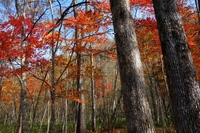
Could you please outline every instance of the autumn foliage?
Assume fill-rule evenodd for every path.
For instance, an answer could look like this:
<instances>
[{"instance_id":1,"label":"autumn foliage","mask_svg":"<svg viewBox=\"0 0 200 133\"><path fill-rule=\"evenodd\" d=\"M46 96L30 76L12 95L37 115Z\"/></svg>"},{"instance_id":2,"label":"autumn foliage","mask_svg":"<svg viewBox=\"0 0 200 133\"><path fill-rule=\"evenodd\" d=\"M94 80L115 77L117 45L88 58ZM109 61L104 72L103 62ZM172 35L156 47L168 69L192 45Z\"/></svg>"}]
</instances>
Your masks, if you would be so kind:
<instances>
[{"instance_id":1,"label":"autumn foliage","mask_svg":"<svg viewBox=\"0 0 200 133\"><path fill-rule=\"evenodd\" d=\"M90 96L89 97L90 90L88 89L90 84L91 72L94 72L94 78L96 91L95 94L99 107L104 105L105 102L109 103L114 96L114 92L120 93L120 84L117 76L115 88L115 70L118 70L116 63L117 59L115 43L111 17L109 1L107 0L91 0L89 4L90 8L87 12L82 6L78 6L78 16L75 18L72 14L73 10L63 19L61 23L57 24L55 23L61 18L57 14L53 23L48 18L37 21L28 14L24 17L16 17L16 15L8 16L8 19L0 23L0 83L0 103L6 112L16 106L16 112L19 111L20 91L20 85L19 78L24 71L27 75L26 83L27 91L27 100L29 106L35 105L37 100L40 100L39 105L42 109L43 103L47 104L50 100L49 90L51 90L51 62L52 58L51 53L53 48L55 51L55 64L56 102L56 106L60 106L64 99L68 99L72 100L68 103L72 106L74 101L84 103L89 106ZM162 55L154 12L152 5L152 1L148 0L130 0L137 37L143 63L144 72L147 78L153 76L159 83L159 88L162 94L162 97L167 99L168 95L162 61ZM200 29L199 22L195 7L188 5L186 0L183 2L179 0L179 8L186 33L199 80L200 80L200 50L197 45L198 39L198 33ZM76 91L76 80L77 76L76 55L79 51L82 53L84 60L82 73L85 79L84 91ZM20 60L24 54L26 58L26 65L22 68ZM78 96L85 93L87 97L86 101L81 101ZM93 66L91 66L89 57L93 54L94 62ZM79 31L79 37L75 39L75 30ZM27 45L23 48L20 46L23 41ZM22 28L24 28L24 37L21 36ZM150 85L150 80L146 79L147 85ZM2 111L0 115L3 116Z\"/></svg>"}]
</instances>

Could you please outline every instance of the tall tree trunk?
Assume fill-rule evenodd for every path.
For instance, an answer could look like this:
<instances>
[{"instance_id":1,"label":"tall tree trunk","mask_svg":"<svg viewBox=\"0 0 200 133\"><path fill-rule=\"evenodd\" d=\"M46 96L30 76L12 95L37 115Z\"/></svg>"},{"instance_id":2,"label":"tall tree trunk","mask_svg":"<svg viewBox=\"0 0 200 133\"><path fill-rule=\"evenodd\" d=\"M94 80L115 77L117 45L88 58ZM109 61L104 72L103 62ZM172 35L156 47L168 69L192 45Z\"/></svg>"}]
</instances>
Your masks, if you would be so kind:
<instances>
[{"instance_id":1,"label":"tall tree trunk","mask_svg":"<svg viewBox=\"0 0 200 133\"><path fill-rule=\"evenodd\" d=\"M67 129L68 117L68 99L67 98L63 98L64 102L64 109L63 107L64 111L63 109L63 114L62 129L62 133L67 133ZM66 91L65 93L67 96L69 85L68 81L66 81L66 85L65 90ZM66 70L66 75L68 75L68 70Z\"/></svg>"},{"instance_id":2,"label":"tall tree trunk","mask_svg":"<svg viewBox=\"0 0 200 133\"><path fill-rule=\"evenodd\" d=\"M121 81L124 107L126 116L128 133L154 133L155 131L151 112L147 98L147 94L142 67L138 45L136 37L135 31L130 9L129 0L110 0L114 27L115 37L117 48L117 52L119 64Z\"/></svg>"},{"instance_id":3,"label":"tall tree trunk","mask_svg":"<svg viewBox=\"0 0 200 133\"><path fill-rule=\"evenodd\" d=\"M66 99L64 99L64 112L63 113L64 113L64 116L63 116L63 123L62 123L62 133L67 133L67 123L69 122L67 121L68 116L67 116L67 112L68 112L68 99L67 98ZM66 93L68 93L66 92ZM67 88L67 87L66 87ZM66 90L67 90L67 89Z\"/></svg>"},{"instance_id":4,"label":"tall tree trunk","mask_svg":"<svg viewBox=\"0 0 200 133\"><path fill-rule=\"evenodd\" d=\"M198 19L198 23L200 26L200 0L195 0L196 7L197 11ZM198 38L197 43L200 50L200 29L198 33Z\"/></svg>"},{"instance_id":5,"label":"tall tree trunk","mask_svg":"<svg viewBox=\"0 0 200 133\"><path fill-rule=\"evenodd\" d=\"M116 63L115 72L115 76L113 85L113 89L112 100L111 105L112 103L111 108L112 106L112 110L113 112L116 106L116 102L117 98L116 100L117 90L117 82L119 73L118 70L118 63Z\"/></svg>"},{"instance_id":6,"label":"tall tree trunk","mask_svg":"<svg viewBox=\"0 0 200 133\"><path fill-rule=\"evenodd\" d=\"M95 113L96 109L95 111L96 106L95 99L95 90L94 75L93 69L92 67L91 72L91 80L90 78L91 82L91 95L92 109L92 117L91 115L92 119L91 117L92 121L92 125L91 123L92 127L92 131L95 132L96 128L96 114ZM90 57L90 63L92 64L89 64L93 67L94 65L93 64L93 54L91 54Z\"/></svg>"},{"instance_id":7,"label":"tall tree trunk","mask_svg":"<svg viewBox=\"0 0 200 133\"><path fill-rule=\"evenodd\" d=\"M56 93L55 74L55 59L56 49L54 45L54 38L52 38L51 43L52 43L51 54L52 54L51 57L52 58L51 61L51 88L50 92L51 98L51 111L50 126L49 131L50 133L54 133L56 132L55 129L56 116L54 115L56 115L55 112L55 103ZM53 23L54 21L54 17L52 5L52 0L49 0L49 2L51 13L51 17ZM54 34L54 30L53 29L52 34Z\"/></svg>"},{"instance_id":8,"label":"tall tree trunk","mask_svg":"<svg viewBox=\"0 0 200 133\"><path fill-rule=\"evenodd\" d=\"M3 85L3 76L0 77L0 100L1 98L2 91ZM0 59L0 68L3 68L4 66L4 59ZM5 74L5 72L3 71L0 72L1 75Z\"/></svg>"},{"instance_id":9,"label":"tall tree trunk","mask_svg":"<svg viewBox=\"0 0 200 133\"><path fill-rule=\"evenodd\" d=\"M1 97L3 85L3 77L0 77L0 99Z\"/></svg>"},{"instance_id":10,"label":"tall tree trunk","mask_svg":"<svg viewBox=\"0 0 200 133\"><path fill-rule=\"evenodd\" d=\"M85 105L86 104L78 102L80 103L77 104L77 112L76 129L76 133L84 133L86 132L86 128L85 111ZM83 90L84 85L83 82L82 69L82 65L83 61L81 52L79 52L81 51L77 52L77 91L79 91ZM75 30L75 40L79 38L79 33L77 27ZM77 7L74 7L74 17L76 18L78 14ZM83 101L85 100L84 94L79 94L79 98ZM77 0L73 0L73 3L74 5L77 4ZM81 44L80 43L76 43L76 45L78 48Z\"/></svg>"},{"instance_id":11,"label":"tall tree trunk","mask_svg":"<svg viewBox=\"0 0 200 133\"><path fill-rule=\"evenodd\" d=\"M162 99L162 95L160 90L159 89L161 88L159 82L158 82L158 78L157 78L153 80L157 80L154 82L157 82L156 85L156 92L158 99L158 105L157 105L159 109L161 114L160 115L159 117L161 117L162 123L162 127L163 133L166 133L166 125L164 111L164 107L163 109L164 104Z\"/></svg>"},{"instance_id":12,"label":"tall tree trunk","mask_svg":"<svg viewBox=\"0 0 200 133\"><path fill-rule=\"evenodd\" d=\"M20 104L20 108L21 118L18 118L23 120L21 120L22 124L21 126L22 126L21 132L24 133L28 132L27 131L27 109L26 94L26 74L24 71L22 74L21 85L21 89Z\"/></svg>"},{"instance_id":13,"label":"tall tree trunk","mask_svg":"<svg viewBox=\"0 0 200 133\"><path fill-rule=\"evenodd\" d=\"M91 79L91 97L92 111L91 109L92 113L91 120L92 132L95 132L96 128L96 108L95 93L95 86L94 77L94 73L93 69L94 63L93 59L94 57L92 52L90 55L90 64L92 67L91 71L91 75L89 76L91 76L90 81ZM89 3L88 5L89 0L85 0L86 4L85 6L85 10L86 12L89 11ZM90 49L92 50L92 45L90 45ZM86 26L85 28L87 28Z\"/></svg>"},{"instance_id":14,"label":"tall tree trunk","mask_svg":"<svg viewBox=\"0 0 200 133\"><path fill-rule=\"evenodd\" d=\"M51 132L50 131L50 126L51 116L51 112L50 108L51 104L50 101L48 101L47 106L47 133ZM46 108L44 112L44 113L40 127L42 127L42 123L43 124L46 112Z\"/></svg>"},{"instance_id":15,"label":"tall tree trunk","mask_svg":"<svg viewBox=\"0 0 200 133\"><path fill-rule=\"evenodd\" d=\"M86 132L86 128L85 113L85 105L84 103L80 103L80 101L77 105L78 107L77 112L76 133L84 133ZM82 55L79 53L77 53L77 65L78 69L77 74L78 72L77 83L77 91L79 91L83 90L83 78L81 73L83 72L81 72L82 66ZM85 100L84 95L85 94L79 94L79 98L83 101Z\"/></svg>"},{"instance_id":16,"label":"tall tree trunk","mask_svg":"<svg viewBox=\"0 0 200 133\"><path fill-rule=\"evenodd\" d=\"M21 32L21 49L23 52L21 56L21 61L20 59L21 65L21 69L22 71L21 76L18 76L19 81L21 86L20 103L19 121L19 128L18 132L21 133L26 133L27 131L27 104L26 97L27 99L26 92L27 94L26 85L26 72L23 72L24 67L26 67L26 49L26 43L24 39L25 39L25 28L24 30L25 25L24 22L20 22L22 23ZM16 12L18 16L19 17L24 16L22 17L26 18L26 14L25 14L27 3L28 2L24 0L22 5L20 5L21 3L16 0L15 1ZM21 7L23 8L20 8Z\"/></svg>"},{"instance_id":17,"label":"tall tree trunk","mask_svg":"<svg viewBox=\"0 0 200 133\"><path fill-rule=\"evenodd\" d=\"M200 133L200 91L199 84L196 77L196 74L192 59L191 54L189 50L185 32L182 25L181 18L179 14L176 0L153 0L154 8L158 25L159 32L163 55L164 59L164 63L166 70L167 78L171 100L173 120L175 128L178 133Z\"/></svg>"},{"instance_id":18,"label":"tall tree trunk","mask_svg":"<svg viewBox=\"0 0 200 133\"><path fill-rule=\"evenodd\" d=\"M156 101L157 97L155 95L155 83L152 76L154 76L152 73L151 76L150 74L148 78L149 82L149 86L150 98L148 99L151 99L152 103L152 116L154 119L154 121L155 119L158 124L158 116L159 118L158 114L157 103L157 99ZM150 73L148 66L146 64L147 68L147 71Z\"/></svg>"}]
</instances>

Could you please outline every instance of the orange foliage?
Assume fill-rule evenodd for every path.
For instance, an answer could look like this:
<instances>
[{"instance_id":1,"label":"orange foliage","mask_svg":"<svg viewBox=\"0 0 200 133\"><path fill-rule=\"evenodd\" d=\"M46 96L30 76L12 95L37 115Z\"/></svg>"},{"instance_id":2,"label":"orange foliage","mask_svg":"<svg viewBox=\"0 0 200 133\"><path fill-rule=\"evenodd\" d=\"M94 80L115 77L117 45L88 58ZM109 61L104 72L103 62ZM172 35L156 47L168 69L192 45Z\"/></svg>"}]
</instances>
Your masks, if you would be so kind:
<instances>
[{"instance_id":1,"label":"orange foliage","mask_svg":"<svg viewBox=\"0 0 200 133\"><path fill-rule=\"evenodd\" d=\"M57 97L73 99L78 102L83 102L78 97L79 94L87 93L87 91L77 91L73 89L66 90L65 83L70 80L74 80L78 77L77 72L76 64L73 62L68 63L71 54L74 52L80 52L87 56L91 54L95 56L101 53L113 59L117 59L115 44L105 50L104 48L109 45L110 36L106 33L112 32L112 22L109 1L107 0L90 0L90 10L86 11L80 7L78 9L78 16L75 18L69 15L63 21L63 27L67 30L74 32L75 28L80 34L78 39L74 39L73 32L68 36L60 35L57 29L53 32L47 33L53 28L57 28L60 26L48 21L34 25L33 20L30 18L18 17L10 16L8 21L0 24L0 58L5 66L0 66L0 76L6 78L3 82L3 86L1 100L8 102L18 101L19 95L19 83L16 83L16 79L10 78L14 75L19 75L25 71L34 73L37 77L44 77L44 74L51 69L50 60L44 57L48 55L47 51L59 43L64 48L59 50L61 51L55 58L56 70L55 78L58 78L65 66L68 65L68 72L56 85ZM150 17L140 18L133 18L135 25L137 36L143 62L151 66L155 69L152 73L157 73L158 78L162 80L161 73L161 65L160 61L161 51L157 27L153 12L152 1L148 0L130 0L132 8L139 8L144 13L150 14ZM186 6L187 0L179 1L179 8L188 39L189 45L191 49L195 65L197 69L197 75L200 81L200 52L197 46L198 37L198 33L200 29L196 12L194 12L194 7ZM101 67L95 67L85 63L84 66L84 76L87 78L91 78L91 72L94 71L95 84L97 89L96 94L97 97L107 96L107 92L111 92L113 88L110 82L107 83L106 79ZM28 90L27 94L29 99L36 98L41 87L43 81L37 79L30 74L27 78L27 86ZM26 56L26 62L27 66L23 68L17 67L13 70L10 64L18 61L25 52ZM21 49L21 35L22 22L25 22L25 31L26 37L23 41L27 44L25 49ZM44 85L42 87L42 93L51 89L50 84L50 77L49 74L45 80L44 78ZM161 88L163 91L163 95L166 95L166 91L161 84ZM75 60L74 55L71 60ZM74 44L83 44L78 46Z\"/></svg>"}]
</instances>

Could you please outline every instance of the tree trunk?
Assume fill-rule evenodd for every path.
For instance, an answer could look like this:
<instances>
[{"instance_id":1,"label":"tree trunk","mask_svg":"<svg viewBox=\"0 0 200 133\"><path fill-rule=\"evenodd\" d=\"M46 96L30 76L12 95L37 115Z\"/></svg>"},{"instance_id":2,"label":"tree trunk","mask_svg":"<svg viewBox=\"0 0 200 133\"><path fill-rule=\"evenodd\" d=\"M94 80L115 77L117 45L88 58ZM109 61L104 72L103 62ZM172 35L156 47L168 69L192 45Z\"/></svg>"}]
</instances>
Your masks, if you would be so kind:
<instances>
[{"instance_id":1,"label":"tree trunk","mask_svg":"<svg viewBox=\"0 0 200 133\"><path fill-rule=\"evenodd\" d=\"M0 99L1 97L3 85L3 77L0 77Z\"/></svg>"},{"instance_id":2,"label":"tree trunk","mask_svg":"<svg viewBox=\"0 0 200 133\"><path fill-rule=\"evenodd\" d=\"M86 128L85 111L85 105L86 104L78 102L80 103L77 104L77 112L76 129L76 133L84 133L86 132ZM83 90L83 82L82 69L82 65L83 61L81 52L77 52L77 91L79 91ZM79 33L77 27L75 30L75 40L79 38ZM74 17L76 18L78 14L77 7L74 7ZM84 94L79 94L79 98L83 101L85 100ZM74 0L73 3L74 5L77 4L77 0ZM76 46L78 47L82 44L77 43Z\"/></svg>"},{"instance_id":3,"label":"tree trunk","mask_svg":"<svg viewBox=\"0 0 200 133\"><path fill-rule=\"evenodd\" d=\"M56 132L55 130L56 116L55 107L56 91L55 76L55 61L56 49L54 45L54 40L55 42L54 38L52 38L51 43L52 43L51 54L52 54L51 57L52 58L51 61L51 88L50 92L51 98L51 111L50 126L49 131L50 133L54 133ZM51 13L51 17L53 23L54 21L54 17L52 5L52 0L49 0L49 4ZM54 34L54 30L53 29L52 34Z\"/></svg>"},{"instance_id":4,"label":"tree trunk","mask_svg":"<svg viewBox=\"0 0 200 133\"><path fill-rule=\"evenodd\" d=\"M158 79L155 80L157 80L156 91L158 98L158 105L157 105L159 109L161 114L159 115L162 115L158 117L161 117L162 123L162 127L163 133L166 133L166 125L164 111L163 105L164 105L162 98L162 95L159 89L160 89L160 86L158 82Z\"/></svg>"},{"instance_id":5,"label":"tree trunk","mask_svg":"<svg viewBox=\"0 0 200 133\"><path fill-rule=\"evenodd\" d=\"M158 124L158 116L159 118L158 114L157 103L157 99L156 101L157 97L155 95L155 83L152 76L154 75L149 75L148 79L149 81L149 87L150 97L152 97L148 99L151 99L152 103L152 116L154 119L154 121L155 119Z\"/></svg>"},{"instance_id":6,"label":"tree trunk","mask_svg":"<svg viewBox=\"0 0 200 133\"><path fill-rule=\"evenodd\" d=\"M62 133L67 133L67 129L68 117L68 99L67 98L63 98L64 102L64 106L63 104L64 108L63 107L64 111L63 109L63 114L62 129ZM66 91L65 93L67 96L69 86L68 81L66 81L66 85L65 90ZM68 69L66 72L66 75L68 75Z\"/></svg>"},{"instance_id":7,"label":"tree trunk","mask_svg":"<svg viewBox=\"0 0 200 133\"><path fill-rule=\"evenodd\" d=\"M50 131L50 127L51 115L50 107L51 105L50 101L48 101L47 106L47 133L51 132ZM41 126L41 128L44 121L44 119L42 119ZM45 110L43 118L45 118L46 110Z\"/></svg>"},{"instance_id":8,"label":"tree trunk","mask_svg":"<svg viewBox=\"0 0 200 133\"><path fill-rule=\"evenodd\" d=\"M20 99L20 104L19 121L19 128L18 132L21 133L26 133L27 131L27 99L26 99L27 97L26 92L27 94L26 85L26 72L23 72L24 67L26 67L26 49L26 42L24 41L25 35L25 24L24 22L20 22L22 23L21 32L21 49L23 52L21 56L20 62L21 64L21 69L22 71L20 77L18 74L18 78L21 86ZM20 8L19 10L20 4L17 0L15 0L15 5L18 17L24 16L22 17L26 18L26 13L25 15L27 1L24 1L23 6L22 4L22 9Z\"/></svg>"},{"instance_id":9,"label":"tree trunk","mask_svg":"<svg viewBox=\"0 0 200 133\"><path fill-rule=\"evenodd\" d=\"M20 104L21 108L20 106L21 110L20 108L21 117L22 121L21 119L22 125L21 125L22 127L21 132L24 133L28 132L27 131L27 116L26 112L27 114L26 110L27 106L25 105L27 105L26 98L26 76L24 71L22 74L21 89Z\"/></svg>"},{"instance_id":10,"label":"tree trunk","mask_svg":"<svg viewBox=\"0 0 200 133\"><path fill-rule=\"evenodd\" d=\"M96 106L95 99L95 89L94 85L95 87L94 79L94 75L93 68L91 70L91 80L90 78L91 82L91 95L92 109L92 114L91 118L92 116L91 120L92 118L91 122L92 121L91 125L92 127L92 131L95 132L96 128L96 114L95 113L96 109L95 111ZM90 63L92 64L89 64L93 67L93 54L91 54L90 57Z\"/></svg>"},{"instance_id":11,"label":"tree trunk","mask_svg":"<svg viewBox=\"0 0 200 133\"><path fill-rule=\"evenodd\" d=\"M138 45L136 37L135 31L130 9L129 0L110 0L114 27L115 37L117 48L117 52L119 64L121 81L122 89L123 100L127 123L127 127L128 133L154 133L155 131L153 122L151 112L147 98L147 94L142 67Z\"/></svg>"},{"instance_id":12,"label":"tree trunk","mask_svg":"<svg viewBox=\"0 0 200 133\"><path fill-rule=\"evenodd\" d=\"M200 0L195 0L196 7L197 11L198 19L198 23L200 26ZM200 31L199 29L198 36L197 44L198 46L200 50Z\"/></svg>"},{"instance_id":13,"label":"tree trunk","mask_svg":"<svg viewBox=\"0 0 200 133\"><path fill-rule=\"evenodd\" d=\"M85 133L86 131L85 115L85 105L84 103L80 103L80 102L76 105L78 105L77 114L77 122L76 129L76 133ZM77 86L77 91L83 90L83 78L81 74L82 64L82 55L79 53L77 53L77 61L78 71ZM85 100L84 95L85 94L80 94L79 97L83 102Z\"/></svg>"},{"instance_id":14,"label":"tree trunk","mask_svg":"<svg viewBox=\"0 0 200 133\"><path fill-rule=\"evenodd\" d=\"M153 0L154 7L158 26L163 55L164 59L164 63L166 70L167 78L172 106L172 112L174 125L177 133L200 133L200 90L196 75L195 69L193 63L192 57L188 47L188 43L186 37L178 10L176 0Z\"/></svg>"}]
</instances>

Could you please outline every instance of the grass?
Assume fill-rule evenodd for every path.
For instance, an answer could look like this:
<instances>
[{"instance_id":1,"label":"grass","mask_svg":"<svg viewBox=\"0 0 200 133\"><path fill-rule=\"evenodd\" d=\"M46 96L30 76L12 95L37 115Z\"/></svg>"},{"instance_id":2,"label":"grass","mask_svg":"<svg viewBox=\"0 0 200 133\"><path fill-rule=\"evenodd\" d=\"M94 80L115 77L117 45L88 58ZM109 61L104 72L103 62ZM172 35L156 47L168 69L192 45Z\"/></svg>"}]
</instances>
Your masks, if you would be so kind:
<instances>
[{"instance_id":1,"label":"grass","mask_svg":"<svg viewBox=\"0 0 200 133\"><path fill-rule=\"evenodd\" d=\"M14 129L13 125L2 125L4 126L0 125L0 133L12 133L12 132Z\"/></svg>"},{"instance_id":2,"label":"grass","mask_svg":"<svg viewBox=\"0 0 200 133\"><path fill-rule=\"evenodd\" d=\"M126 120L125 118L121 118L116 121L114 129L114 133L118 133L118 132L122 133L126 133L127 132L126 127ZM15 127L12 125L1 125L0 123L0 133L12 133L16 127L15 125ZM39 133L45 133L47 130L47 124L42 125L41 130L39 124L33 127L32 133L36 133L41 132ZM106 126L105 129L103 129L103 126L101 121L97 121L96 125L97 132L95 133L108 133L109 131ZM67 128L68 126L68 131L69 133L73 133L74 131L74 124L72 123L68 123ZM157 123L155 123L156 128L156 132L158 133L162 133L162 125ZM57 124L56 127L56 133L61 133L62 129L62 125L61 124ZM171 125L172 124L167 125L167 133L175 133ZM92 123L88 122L86 127L88 132L91 132L91 124ZM113 123L110 124L110 125L112 129ZM107 127L108 126L108 122L107 121L106 125ZM40 131L39 130L40 128Z\"/></svg>"}]
</instances>

